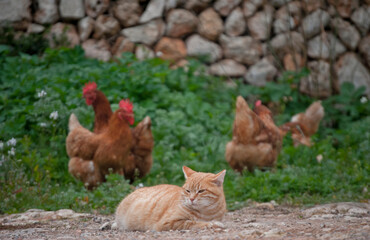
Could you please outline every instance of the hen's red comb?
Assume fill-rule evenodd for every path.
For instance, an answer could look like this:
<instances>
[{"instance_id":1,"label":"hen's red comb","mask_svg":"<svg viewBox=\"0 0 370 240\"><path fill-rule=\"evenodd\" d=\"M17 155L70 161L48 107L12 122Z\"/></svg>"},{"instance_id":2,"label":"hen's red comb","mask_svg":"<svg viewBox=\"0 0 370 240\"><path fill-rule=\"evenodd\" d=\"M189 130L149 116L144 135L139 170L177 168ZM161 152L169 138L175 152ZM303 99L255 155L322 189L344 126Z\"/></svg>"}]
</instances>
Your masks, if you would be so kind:
<instances>
[{"instance_id":1,"label":"hen's red comb","mask_svg":"<svg viewBox=\"0 0 370 240\"><path fill-rule=\"evenodd\" d=\"M97 84L94 82L88 82L90 83L86 83L83 89L83 94L85 94L90 91L93 90L95 90L97 88Z\"/></svg>"},{"instance_id":2,"label":"hen's red comb","mask_svg":"<svg viewBox=\"0 0 370 240\"><path fill-rule=\"evenodd\" d=\"M119 102L119 107L129 113L133 113L133 105L130 101L129 99L124 99Z\"/></svg>"},{"instance_id":3,"label":"hen's red comb","mask_svg":"<svg viewBox=\"0 0 370 240\"><path fill-rule=\"evenodd\" d=\"M257 100L255 103L255 107L261 106L262 104L261 100Z\"/></svg>"}]
</instances>

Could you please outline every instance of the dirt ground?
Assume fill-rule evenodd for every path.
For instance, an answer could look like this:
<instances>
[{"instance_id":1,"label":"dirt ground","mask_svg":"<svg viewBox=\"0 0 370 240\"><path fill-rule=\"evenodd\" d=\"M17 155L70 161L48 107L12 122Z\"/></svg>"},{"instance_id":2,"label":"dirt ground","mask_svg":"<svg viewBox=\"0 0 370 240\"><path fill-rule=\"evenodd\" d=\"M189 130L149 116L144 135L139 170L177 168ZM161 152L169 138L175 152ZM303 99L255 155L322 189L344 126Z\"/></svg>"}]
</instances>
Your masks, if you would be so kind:
<instances>
[{"instance_id":1,"label":"dirt ground","mask_svg":"<svg viewBox=\"0 0 370 240\"><path fill-rule=\"evenodd\" d=\"M113 215L99 215L75 213L71 210L65 209L53 212L33 209L21 214L4 215L0 217L0 239L53 239L58 240L81 239L159 239L167 240L180 239L358 239L370 240L370 203L336 203L316 206L311 208L300 208L284 206L278 206L273 203L257 203L240 210L227 213L223 222L225 228L211 229L196 231L187 230L162 232L151 231L143 232L124 232L110 228L114 221Z\"/></svg>"}]
</instances>

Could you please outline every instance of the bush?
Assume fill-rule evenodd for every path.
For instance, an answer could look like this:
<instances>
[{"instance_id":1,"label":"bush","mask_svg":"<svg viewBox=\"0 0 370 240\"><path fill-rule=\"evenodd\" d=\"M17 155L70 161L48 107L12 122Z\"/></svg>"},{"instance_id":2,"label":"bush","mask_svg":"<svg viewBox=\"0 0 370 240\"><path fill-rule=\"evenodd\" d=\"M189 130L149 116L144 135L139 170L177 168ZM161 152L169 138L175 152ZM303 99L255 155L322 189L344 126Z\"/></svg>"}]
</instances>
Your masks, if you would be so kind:
<instances>
[{"instance_id":1,"label":"bush","mask_svg":"<svg viewBox=\"0 0 370 240\"><path fill-rule=\"evenodd\" d=\"M41 55L45 50L48 46L48 42L42 34L34 34L36 33L26 34L22 33L19 37L17 35L13 28L8 27L0 28L0 54L17 55L21 54L21 53Z\"/></svg>"}]
</instances>

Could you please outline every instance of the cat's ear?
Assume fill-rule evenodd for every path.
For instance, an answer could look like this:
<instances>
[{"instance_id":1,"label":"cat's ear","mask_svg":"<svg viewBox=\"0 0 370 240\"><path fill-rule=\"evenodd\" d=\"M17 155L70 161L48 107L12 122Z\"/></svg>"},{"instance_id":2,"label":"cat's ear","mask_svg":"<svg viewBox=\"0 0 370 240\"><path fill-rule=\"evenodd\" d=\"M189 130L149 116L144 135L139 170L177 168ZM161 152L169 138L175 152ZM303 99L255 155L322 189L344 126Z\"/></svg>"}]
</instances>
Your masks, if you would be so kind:
<instances>
[{"instance_id":1,"label":"cat's ear","mask_svg":"<svg viewBox=\"0 0 370 240\"><path fill-rule=\"evenodd\" d=\"M184 166L183 166L182 170L183 170L185 178L186 179L192 175L192 174L196 172L188 167Z\"/></svg>"},{"instance_id":2,"label":"cat's ear","mask_svg":"<svg viewBox=\"0 0 370 240\"><path fill-rule=\"evenodd\" d=\"M215 175L213 182L216 183L217 186L222 186L223 182L224 182L224 178L226 173L226 170L224 170L219 173Z\"/></svg>"}]
</instances>

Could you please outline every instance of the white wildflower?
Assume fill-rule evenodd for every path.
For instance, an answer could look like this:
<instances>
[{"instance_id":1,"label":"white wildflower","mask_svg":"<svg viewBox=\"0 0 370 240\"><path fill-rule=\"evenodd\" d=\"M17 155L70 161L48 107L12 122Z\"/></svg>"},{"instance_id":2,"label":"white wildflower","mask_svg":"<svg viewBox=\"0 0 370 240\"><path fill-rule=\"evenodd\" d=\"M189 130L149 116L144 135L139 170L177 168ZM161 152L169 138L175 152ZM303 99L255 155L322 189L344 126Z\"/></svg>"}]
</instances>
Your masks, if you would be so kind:
<instances>
[{"instance_id":1,"label":"white wildflower","mask_svg":"<svg viewBox=\"0 0 370 240\"><path fill-rule=\"evenodd\" d=\"M360 102L363 104L367 102L368 100L364 95L362 98L361 96Z\"/></svg>"},{"instance_id":2,"label":"white wildflower","mask_svg":"<svg viewBox=\"0 0 370 240\"><path fill-rule=\"evenodd\" d=\"M138 189L144 187L144 184L143 183L139 183L136 187L136 189Z\"/></svg>"},{"instance_id":3,"label":"white wildflower","mask_svg":"<svg viewBox=\"0 0 370 240\"><path fill-rule=\"evenodd\" d=\"M58 118L58 111L55 111L51 113L49 117L50 119L57 120Z\"/></svg>"},{"instance_id":4,"label":"white wildflower","mask_svg":"<svg viewBox=\"0 0 370 240\"><path fill-rule=\"evenodd\" d=\"M159 51L157 53L156 51L156 56L159 57L161 57L163 54L163 52Z\"/></svg>"},{"instance_id":5,"label":"white wildflower","mask_svg":"<svg viewBox=\"0 0 370 240\"><path fill-rule=\"evenodd\" d=\"M10 146L15 146L17 142L15 138L11 138L11 139L7 141L7 145Z\"/></svg>"},{"instance_id":6,"label":"white wildflower","mask_svg":"<svg viewBox=\"0 0 370 240\"><path fill-rule=\"evenodd\" d=\"M48 125L46 123L42 122L38 124L40 125L38 126L45 127Z\"/></svg>"},{"instance_id":7,"label":"white wildflower","mask_svg":"<svg viewBox=\"0 0 370 240\"><path fill-rule=\"evenodd\" d=\"M13 156L15 155L15 148L13 147L8 151L8 155Z\"/></svg>"},{"instance_id":8,"label":"white wildflower","mask_svg":"<svg viewBox=\"0 0 370 240\"><path fill-rule=\"evenodd\" d=\"M0 150L2 150L4 146L4 144L1 140L0 142Z\"/></svg>"},{"instance_id":9,"label":"white wildflower","mask_svg":"<svg viewBox=\"0 0 370 240\"><path fill-rule=\"evenodd\" d=\"M323 156L324 155L320 154L316 156L316 159L318 163L321 163L322 159L323 161Z\"/></svg>"},{"instance_id":10,"label":"white wildflower","mask_svg":"<svg viewBox=\"0 0 370 240\"><path fill-rule=\"evenodd\" d=\"M41 98L47 95L47 93L43 90L41 90L41 91L37 93L39 99L40 98Z\"/></svg>"}]
</instances>

